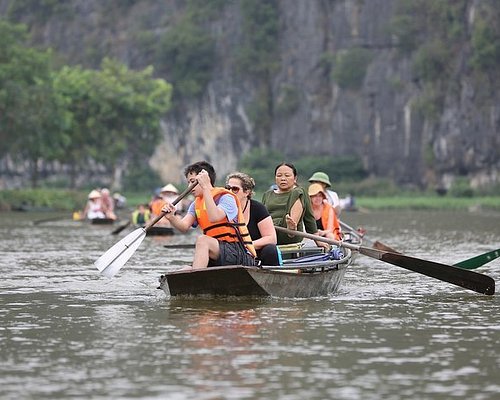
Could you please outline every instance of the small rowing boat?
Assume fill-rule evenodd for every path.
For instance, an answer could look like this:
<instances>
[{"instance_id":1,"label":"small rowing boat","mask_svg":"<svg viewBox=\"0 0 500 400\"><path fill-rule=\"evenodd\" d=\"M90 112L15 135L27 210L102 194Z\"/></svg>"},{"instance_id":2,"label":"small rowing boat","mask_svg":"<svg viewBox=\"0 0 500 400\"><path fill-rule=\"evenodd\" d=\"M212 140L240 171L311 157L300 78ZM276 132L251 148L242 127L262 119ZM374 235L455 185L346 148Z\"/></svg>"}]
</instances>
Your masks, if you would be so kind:
<instances>
[{"instance_id":1,"label":"small rowing boat","mask_svg":"<svg viewBox=\"0 0 500 400\"><path fill-rule=\"evenodd\" d=\"M252 266L234 265L197 269L186 269L169 272L161 276L159 289L163 290L169 296L268 296L286 298L306 298L327 296L336 292L341 284L347 268L352 263L352 253L348 248L340 252L336 249L326 253L319 253L316 247L315 254L292 258L287 257L307 253L307 250L301 251L296 249L285 253L283 265L279 266Z\"/></svg>"},{"instance_id":2,"label":"small rowing boat","mask_svg":"<svg viewBox=\"0 0 500 400\"><path fill-rule=\"evenodd\" d=\"M115 219L111 218L94 218L87 220L93 225L110 225L114 223L115 221Z\"/></svg>"},{"instance_id":3,"label":"small rowing boat","mask_svg":"<svg viewBox=\"0 0 500 400\"><path fill-rule=\"evenodd\" d=\"M167 236L174 235L174 230L172 227L160 226L152 226L146 231L146 235L149 236Z\"/></svg>"}]
</instances>

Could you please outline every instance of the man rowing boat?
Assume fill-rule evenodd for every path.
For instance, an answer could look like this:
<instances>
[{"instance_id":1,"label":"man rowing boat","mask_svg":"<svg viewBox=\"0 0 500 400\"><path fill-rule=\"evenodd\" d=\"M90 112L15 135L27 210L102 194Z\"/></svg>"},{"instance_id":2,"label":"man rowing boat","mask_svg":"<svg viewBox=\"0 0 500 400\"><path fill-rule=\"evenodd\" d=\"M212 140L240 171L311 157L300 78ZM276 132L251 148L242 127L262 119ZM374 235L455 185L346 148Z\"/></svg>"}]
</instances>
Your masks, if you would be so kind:
<instances>
[{"instance_id":1,"label":"man rowing boat","mask_svg":"<svg viewBox=\"0 0 500 400\"><path fill-rule=\"evenodd\" d=\"M187 166L184 172L189 184L198 182L192 192L196 199L191 203L185 216L181 218L175 214L175 207L168 201L161 210L166 213L165 217L177 229L182 232L186 232L192 227L196 228L198 226L203 230L203 234L197 238L196 242L192 268L202 268L225 265L255 265L255 259L256 253L246 226L239 200L235 194L225 188L215 187L216 174L212 165L205 161L201 161Z\"/></svg>"}]
</instances>

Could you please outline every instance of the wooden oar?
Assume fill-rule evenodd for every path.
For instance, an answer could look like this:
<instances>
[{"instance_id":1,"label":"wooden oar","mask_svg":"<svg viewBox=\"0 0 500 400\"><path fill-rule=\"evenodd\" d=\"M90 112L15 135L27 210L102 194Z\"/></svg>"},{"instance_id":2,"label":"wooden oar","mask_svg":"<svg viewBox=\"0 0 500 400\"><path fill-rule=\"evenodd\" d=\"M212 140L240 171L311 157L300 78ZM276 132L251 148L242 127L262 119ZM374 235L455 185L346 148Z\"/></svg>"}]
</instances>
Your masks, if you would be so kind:
<instances>
[{"instance_id":1,"label":"wooden oar","mask_svg":"<svg viewBox=\"0 0 500 400\"><path fill-rule=\"evenodd\" d=\"M374 242L366 237L350 226L342 221L339 221L339 222L341 226L349 231L355 236L359 239L361 239L366 242L371 246L376 249L385 251L389 252L398 253L398 251L383 243L379 241Z\"/></svg>"},{"instance_id":2,"label":"wooden oar","mask_svg":"<svg viewBox=\"0 0 500 400\"><path fill-rule=\"evenodd\" d=\"M195 248L195 244L194 243L192 244L176 244L164 245L163 247L171 249L193 249Z\"/></svg>"},{"instance_id":3,"label":"wooden oar","mask_svg":"<svg viewBox=\"0 0 500 400\"><path fill-rule=\"evenodd\" d=\"M161 213L144 227L138 228L129 234L113 246L97 260L93 263L101 273L111 279L123 266L135 252L144 239L147 231L150 228L163 218L166 213ZM190 193L197 184L197 182L194 182L171 203L175 205Z\"/></svg>"},{"instance_id":4,"label":"wooden oar","mask_svg":"<svg viewBox=\"0 0 500 400\"><path fill-rule=\"evenodd\" d=\"M493 260L500 257L500 248L471 258L466 260L453 264L453 266L465 269L476 269ZM359 239L365 241L371 246L379 250L396 253L400 253L400 252L389 246L381 242L377 241L374 242L359 233L347 224L339 220L341 226L351 232L355 236Z\"/></svg>"},{"instance_id":5,"label":"wooden oar","mask_svg":"<svg viewBox=\"0 0 500 400\"><path fill-rule=\"evenodd\" d=\"M36 225L43 223L49 222L62 220L65 219L69 219L72 217L68 215L63 215L65 216L58 216L41 219L33 221L33 224Z\"/></svg>"},{"instance_id":6,"label":"wooden oar","mask_svg":"<svg viewBox=\"0 0 500 400\"><path fill-rule=\"evenodd\" d=\"M483 294L492 295L495 293L495 282L491 277L471 271L447 265L394 253L356 245L331 239L327 239L323 237L303 232L291 230L281 227L274 226L276 230L292 235L313 239L314 240L345 247L358 252L369 257L379 260L431 277Z\"/></svg>"},{"instance_id":7,"label":"wooden oar","mask_svg":"<svg viewBox=\"0 0 500 400\"><path fill-rule=\"evenodd\" d=\"M131 220L129 220L124 224L123 224L112 231L111 234L115 235L119 233L129 226L131 224Z\"/></svg>"}]
</instances>

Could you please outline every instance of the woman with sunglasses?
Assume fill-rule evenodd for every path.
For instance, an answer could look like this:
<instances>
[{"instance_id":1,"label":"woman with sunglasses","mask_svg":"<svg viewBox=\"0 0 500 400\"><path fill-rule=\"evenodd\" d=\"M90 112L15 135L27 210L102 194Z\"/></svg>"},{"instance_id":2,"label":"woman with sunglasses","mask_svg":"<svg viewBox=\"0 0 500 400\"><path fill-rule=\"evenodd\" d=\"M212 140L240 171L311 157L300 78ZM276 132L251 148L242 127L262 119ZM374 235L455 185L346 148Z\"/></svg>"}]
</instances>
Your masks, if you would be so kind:
<instances>
[{"instance_id":1,"label":"woman with sunglasses","mask_svg":"<svg viewBox=\"0 0 500 400\"><path fill-rule=\"evenodd\" d=\"M252 199L253 191L255 187L255 182L253 178L246 174L241 172L236 172L229 174L226 178L226 189L231 191L238 197L243 211L243 215L255 248L257 253L257 257L262 263L262 265L280 265L280 257L276 246L277 238L272 219L264 205L256 200Z\"/></svg>"},{"instance_id":2,"label":"woman with sunglasses","mask_svg":"<svg viewBox=\"0 0 500 400\"><path fill-rule=\"evenodd\" d=\"M317 234L318 231L311 204L308 194L305 190L297 184L297 171L294 165L289 163L281 163L275 169L275 178L276 188L268 191L264 193L262 202L268 210L273 220L274 225L288 228L290 230L305 231L312 234ZM302 237L279 232L277 233L277 244L290 244L302 242ZM329 245L322 242L315 242L318 246L327 248Z\"/></svg>"}]
</instances>

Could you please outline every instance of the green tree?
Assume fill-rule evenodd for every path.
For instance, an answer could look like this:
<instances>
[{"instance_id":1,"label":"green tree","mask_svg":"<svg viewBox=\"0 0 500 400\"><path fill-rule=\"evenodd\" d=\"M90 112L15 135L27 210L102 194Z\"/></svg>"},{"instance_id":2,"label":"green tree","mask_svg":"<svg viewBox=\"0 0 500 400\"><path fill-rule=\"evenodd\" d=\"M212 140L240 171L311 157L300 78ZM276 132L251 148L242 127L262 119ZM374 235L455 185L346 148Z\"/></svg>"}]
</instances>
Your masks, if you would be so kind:
<instances>
[{"instance_id":1,"label":"green tree","mask_svg":"<svg viewBox=\"0 0 500 400\"><path fill-rule=\"evenodd\" d=\"M473 27L471 42L472 46L472 51L471 64L473 68L487 72L492 71L492 72L496 71L500 60L500 29L498 26L498 19L491 16L492 13L495 17L500 14L497 10L495 15L493 12L486 17L478 18Z\"/></svg>"},{"instance_id":2,"label":"green tree","mask_svg":"<svg viewBox=\"0 0 500 400\"><path fill-rule=\"evenodd\" d=\"M66 67L61 70L56 81L56 87L65 99L68 109L71 114L71 125L69 129L71 140L67 145L65 161L72 163L75 174L82 167L92 161L102 164L112 174L114 185L119 186L121 175L130 161L144 160L150 156L160 137L160 120L170 107L172 88L165 80L153 78L153 68L149 67L141 71L131 71L124 65L114 60L104 59L100 71L83 70L79 67Z\"/></svg>"},{"instance_id":3,"label":"green tree","mask_svg":"<svg viewBox=\"0 0 500 400\"><path fill-rule=\"evenodd\" d=\"M51 64L51 51L42 52L26 46L27 35L25 26L19 25L14 25L0 20L0 139L1 143L0 156L10 153L15 161L28 161L30 166L32 187L36 187L38 183L38 175L39 167L42 162L56 159L61 146L65 139L64 132L64 126L67 121L61 98L53 91L53 80Z\"/></svg>"},{"instance_id":4,"label":"green tree","mask_svg":"<svg viewBox=\"0 0 500 400\"><path fill-rule=\"evenodd\" d=\"M70 183L71 188L76 187L76 177L81 168L82 168L91 161L96 152L89 134L93 119L92 113L91 94L91 83L96 72L91 70L85 70L78 66L74 67L65 66L56 74L54 82L54 89L63 100L66 111L67 110L69 122L66 130L69 140L64 143L63 150L58 158L61 162L69 167Z\"/></svg>"},{"instance_id":5,"label":"green tree","mask_svg":"<svg viewBox=\"0 0 500 400\"><path fill-rule=\"evenodd\" d=\"M356 47L337 53L335 66L331 74L333 78L341 88L357 90L361 88L366 74L367 69L372 59L372 55L370 51L364 48Z\"/></svg>"},{"instance_id":6,"label":"green tree","mask_svg":"<svg viewBox=\"0 0 500 400\"><path fill-rule=\"evenodd\" d=\"M142 162L151 155L160 138L160 119L171 107L172 86L164 80L153 78L153 67L148 67L141 71L132 71L122 64L112 60L104 59L94 92L96 103L106 98L106 103L100 103L98 119L104 131L99 136L96 144L100 149L103 144L105 149L110 149L105 153L99 152L97 159L112 170L114 174L125 169L129 160ZM99 134L99 127L95 132ZM120 178L115 175L116 179Z\"/></svg>"},{"instance_id":7,"label":"green tree","mask_svg":"<svg viewBox=\"0 0 500 400\"><path fill-rule=\"evenodd\" d=\"M69 121L65 112L61 98L54 92L51 79L26 88L18 105L20 110L24 111L22 122L18 124L15 130L17 138L12 142L11 150L16 156L16 160L28 160L30 169L31 187L36 188L39 183L39 171L42 164L49 161L58 160L65 143L69 139L65 132L65 128Z\"/></svg>"},{"instance_id":8,"label":"green tree","mask_svg":"<svg viewBox=\"0 0 500 400\"><path fill-rule=\"evenodd\" d=\"M0 20L0 157L4 156L10 149L12 142L15 137L15 128L20 118L16 104L19 102L18 97L21 96L26 86L35 83L32 79L32 72L24 61L28 61L32 65L30 61L30 49L25 48L24 43L27 38L27 34L26 27L22 25L16 25Z\"/></svg>"}]
</instances>

